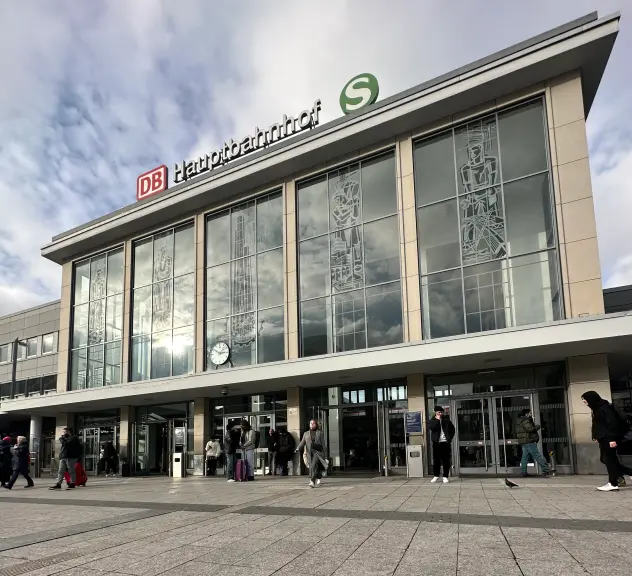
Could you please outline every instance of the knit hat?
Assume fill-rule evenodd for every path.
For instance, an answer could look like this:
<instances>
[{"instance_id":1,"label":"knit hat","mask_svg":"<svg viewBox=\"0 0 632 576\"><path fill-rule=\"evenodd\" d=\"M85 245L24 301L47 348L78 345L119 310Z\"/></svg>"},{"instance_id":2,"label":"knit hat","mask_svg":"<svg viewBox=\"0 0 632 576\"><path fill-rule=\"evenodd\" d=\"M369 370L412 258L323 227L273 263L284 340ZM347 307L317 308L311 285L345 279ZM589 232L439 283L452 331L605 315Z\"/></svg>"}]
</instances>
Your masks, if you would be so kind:
<instances>
[{"instance_id":1,"label":"knit hat","mask_svg":"<svg viewBox=\"0 0 632 576\"><path fill-rule=\"evenodd\" d=\"M11 441L11 438L8 436L6 438L5 436L2 440L4 441L9 442Z\"/></svg>"},{"instance_id":2,"label":"knit hat","mask_svg":"<svg viewBox=\"0 0 632 576\"><path fill-rule=\"evenodd\" d=\"M435 406L434 410L435 414L436 412L440 412L443 413L444 411L443 407L439 406Z\"/></svg>"}]
</instances>

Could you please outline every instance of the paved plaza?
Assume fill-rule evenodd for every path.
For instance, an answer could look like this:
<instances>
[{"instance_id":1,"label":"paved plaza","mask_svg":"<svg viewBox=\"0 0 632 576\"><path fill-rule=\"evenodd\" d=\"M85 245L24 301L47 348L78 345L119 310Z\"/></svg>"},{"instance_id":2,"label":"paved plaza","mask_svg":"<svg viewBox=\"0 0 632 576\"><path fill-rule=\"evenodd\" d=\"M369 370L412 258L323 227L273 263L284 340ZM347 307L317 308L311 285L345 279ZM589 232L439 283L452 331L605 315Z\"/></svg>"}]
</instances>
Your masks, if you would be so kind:
<instances>
[{"instance_id":1,"label":"paved plaza","mask_svg":"<svg viewBox=\"0 0 632 576\"><path fill-rule=\"evenodd\" d=\"M226 484L221 478L169 478L91 479L86 488L50 493L46 479L40 479L35 489L23 490L19 481L11 492L0 492L0 576L178 575L255 576L381 576L512 575L539 576L587 574L613 576L630 574L632 563L632 486L617 493L600 493L595 490L604 478L575 476L521 481L518 488L508 489L500 479L457 479L447 485L430 484L429 479L382 478L378 479L326 478L321 488L309 489L306 478L268 478L242 484Z\"/></svg>"}]
</instances>

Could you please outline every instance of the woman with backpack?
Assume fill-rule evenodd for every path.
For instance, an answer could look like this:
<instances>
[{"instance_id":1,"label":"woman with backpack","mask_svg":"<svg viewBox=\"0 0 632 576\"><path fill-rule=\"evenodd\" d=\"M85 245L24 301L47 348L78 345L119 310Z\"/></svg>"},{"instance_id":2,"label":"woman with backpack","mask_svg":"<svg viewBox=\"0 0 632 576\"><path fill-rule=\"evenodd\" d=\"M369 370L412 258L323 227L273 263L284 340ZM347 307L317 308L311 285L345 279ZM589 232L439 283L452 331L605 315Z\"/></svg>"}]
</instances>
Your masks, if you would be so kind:
<instances>
[{"instance_id":1,"label":"woman with backpack","mask_svg":"<svg viewBox=\"0 0 632 576\"><path fill-rule=\"evenodd\" d=\"M608 483L603 486L598 487L598 491L619 491L619 479L625 474L632 475L632 470L620 463L617 452L617 448L627 431L627 426L611 403L604 399L595 391L588 391L581 395L582 401L592 410L592 435L593 441L599 444L600 452L600 461L606 466L608 474Z\"/></svg>"}]
</instances>

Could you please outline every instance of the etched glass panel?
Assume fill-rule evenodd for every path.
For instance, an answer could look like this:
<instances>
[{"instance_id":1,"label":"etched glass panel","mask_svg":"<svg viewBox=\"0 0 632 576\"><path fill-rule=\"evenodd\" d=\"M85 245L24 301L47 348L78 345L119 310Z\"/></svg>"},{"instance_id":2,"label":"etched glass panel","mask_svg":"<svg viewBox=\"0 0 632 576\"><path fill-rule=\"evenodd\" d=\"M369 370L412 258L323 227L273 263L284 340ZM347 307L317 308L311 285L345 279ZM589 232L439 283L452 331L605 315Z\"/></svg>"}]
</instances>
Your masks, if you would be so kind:
<instances>
[{"instance_id":1,"label":"etched glass panel","mask_svg":"<svg viewBox=\"0 0 632 576\"><path fill-rule=\"evenodd\" d=\"M258 362L261 363L285 360L284 337L284 319L283 306L260 311L259 314L259 320L260 330L257 345Z\"/></svg>"},{"instance_id":2,"label":"etched glass panel","mask_svg":"<svg viewBox=\"0 0 632 576\"><path fill-rule=\"evenodd\" d=\"M364 283L364 259L361 227L357 226L333 232L330 237L331 269L331 286L332 294L362 287Z\"/></svg>"},{"instance_id":3,"label":"etched glass panel","mask_svg":"<svg viewBox=\"0 0 632 576\"><path fill-rule=\"evenodd\" d=\"M236 314L252 311L256 306L256 262L255 257L242 258L231 263L232 293L232 302L231 313Z\"/></svg>"},{"instance_id":4,"label":"etched glass panel","mask_svg":"<svg viewBox=\"0 0 632 576\"><path fill-rule=\"evenodd\" d=\"M123 294L118 294L107 299L106 314L106 340L109 341L121 339L122 334L123 312Z\"/></svg>"},{"instance_id":5,"label":"etched glass panel","mask_svg":"<svg viewBox=\"0 0 632 576\"><path fill-rule=\"evenodd\" d=\"M311 238L328 232L328 225L327 198L328 194L327 183L327 175L323 176L299 185L297 191L299 239Z\"/></svg>"},{"instance_id":6,"label":"etched glass panel","mask_svg":"<svg viewBox=\"0 0 632 576\"><path fill-rule=\"evenodd\" d=\"M509 293L506 270L506 261L504 260L464 268L463 275L466 321L468 333L500 329L511 325L511 314Z\"/></svg>"},{"instance_id":7,"label":"etched glass panel","mask_svg":"<svg viewBox=\"0 0 632 576\"><path fill-rule=\"evenodd\" d=\"M124 257L123 250L119 249L108 254L107 271L107 296L122 293L124 286Z\"/></svg>"},{"instance_id":8,"label":"etched glass panel","mask_svg":"<svg viewBox=\"0 0 632 576\"><path fill-rule=\"evenodd\" d=\"M506 254L505 224L501 188L496 187L469 193L459 198L462 258L464 265L504 258Z\"/></svg>"},{"instance_id":9,"label":"etched glass panel","mask_svg":"<svg viewBox=\"0 0 632 576\"><path fill-rule=\"evenodd\" d=\"M152 331L156 332L172 327L173 303L172 287L173 288L172 280L165 280L167 281L157 283L153 285L153 316Z\"/></svg>"},{"instance_id":10,"label":"etched glass panel","mask_svg":"<svg viewBox=\"0 0 632 576\"><path fill-rule=\"evenodd\" d=\"M458 190L460 194L473 192L491 187L500 183L496 121L494 117L489 117L466 124L455 131Z\"/></svg>"},{"instance_id":11,"label":"etched glass panel","mask_svg":"<svg viewBox=\"0 0 632 576\"><path fill-rule=\"evenodd\" d=\"M281 195L274 195L257 201L256 212L257 210L257 248L258 252L282 246L283 242L283 201Z\"/></svg>"},{"instance_id":12,"label":"etched glass panel","mask_svg":"<svg viewBox=\"0 0 632 576\"><path fill-rule=\"evenodd\" d=\"M88 368L87 373L86 388L94 388L103 386L104 370L104 350L102 345L88 348Z\"/></svg>"},{"instance_id":13,"label":"etched glass panel","mask_svg":"<svg viewBox=\"0 0 632 576\"><path fill-rule=\"evenodd\" d=\"M364 299L364 291L359 291L349 292L332 297L333 319L333 332L335 347L335 352L341 352L366 348L366 329Z\"/></svg>"},{"instance_id":14,"label":"etched glass panel","mask_svg":"<svg viewBox=\"0 0 632 576\"><path fill-rule=\"evenodd\" d=\"M258 330L256 317L256 313L251 313L231 317L231 337L232 349L231 354L233 362L235 366L251 365L256 363L256 338Z\"/></svg>"},{"instance_id":15,"label":"etched glass panel","mask_svg":"<svg viewBox=\"0 0 632 576\"><path fill-rule=\"evenodd\" d=\"M153 281L158 282L173 277L173 248L174 238L172 229L155 236L154 241L153 270Z\"/></svg>"},{"instance_id":16,"label":"etched glass panel","mask_svg":"<svg viewBox=\"0 0 632 576\"><path fill-rule=\"evenodd\" d=\"M231 218L231 238L232 236L231 249L232 259L240 258L254 255L256 251L256 220L255 201L237 207L232 211Z\"/></svg>"},{"instance_id":17,"label":"etched glass panel","mask_svg":"<svg viewBox=\"0 0 632 576\"><path fill-rule=\"evenodd\" d=\"M106 312L105 299L93 301L89 305L88 339L88 345L97 344L103 342L105 337Z\"/></svg>"},{"instance_id":18,"label":"etched glass panel","mask_svg":"<svg viewBox=\"0 0 632 576\"><path fill-rule=\"evenodd\" d=\"M338 230L352 226L356 226L361 223L361 180L359 167L358 163L353 165L328 174L328 178L330 221L330 230Z\"/></svg>"},{"instance_id":19,"label":"etched glass panel","mask_svg":"<svg viewBox=\"0 0 632 576\"><path fill-rule=\"evenodd\" d=\"M151 333L152 301L152 286L150 285L134 290L133 303L133 335L146 334Z\"/></svg>"},{"instance_id":20,"label":"etched glass panel","mask_svg":"<svg viewBox=\"0 0 632 576\"><path fill-rule=\"evenodd\" d=\"M105 345L105 378L104 385L115 385L121 383L121 342L113 342Z\"/></svg>"},{"instance_id":21,"label":"etched glass panel","mask_svg":"<svg viewBox=\"0 0 632 576\"><path fill-rule=\"evenodd\" d=\"M106 256L102 255L94 258L91 260L90 269L90 299L93 300L104 298L106 295Z\"/></svg>"}]
</instances>

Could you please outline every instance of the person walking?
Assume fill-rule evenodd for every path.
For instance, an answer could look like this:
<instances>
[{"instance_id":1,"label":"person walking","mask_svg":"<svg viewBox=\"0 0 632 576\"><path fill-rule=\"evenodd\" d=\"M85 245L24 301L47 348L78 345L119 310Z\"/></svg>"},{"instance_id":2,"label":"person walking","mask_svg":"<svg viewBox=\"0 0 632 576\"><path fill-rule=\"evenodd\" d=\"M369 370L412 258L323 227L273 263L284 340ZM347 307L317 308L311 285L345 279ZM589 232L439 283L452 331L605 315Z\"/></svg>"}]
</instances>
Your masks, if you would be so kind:
<instances>
[{"instance_id":1,"label":"person walking","mask_svg":"<svg viewBox=\"0 0 632 576\"><path fill-rule=\"evenodd\" d=\"M7 436L0 441L0 486L4 487L10 480L12 473L12 455L11 438Z\"/></svg>"},{"instance_id":2,"label":"person walking","mask_svg":"<svg viewBox=\"0 0 632 576\"><path fill-rule=\"evenodd\" d=\"M588 391L581 395L583 403L592 410L592 437L594 442L598 443L600 450L600 460L606 467L608 474L608 484L598 487L598 491L619 491L619 479L625 474L632 475L632 469L622 464L619 460L617 452L618 445L626 431L624 423L611 403L604 399L595 391Z\"/></svg>"},{"instance_id":3,"label":"person walking","mask_svg":"<svg viewBox=\"0 0 632 576\"><path fill-rule=\"evenodd\" d=\"M75 466L81 456L82 450L78 437L74 435L71 428L64 428L62 436L59 439L60 445L59 468L57 479L55 484L48 489L51 490L60 490L64 479L64 475L67 471L71 480L69 484L67 480L67 490L74 489L76 485L76 471Z\"/></svg>"},{"instance_id":4,"label":"person walking","mask_svg":"<svg viewBox=\"0 0 632 576\"><path fill-rule=\"evenodd\" d=\"M277 471L278 462L279 440L279 435L274 429L270 429L269 436L268 444L269 464L269 468L268 475L276 475Z\"/></svg>"},{"instance_id":5,"label":"person walking","mask_svg":"<svg viewBox=\"0 0 632 576\"><path fill-rule=\"evenodd\" d=\"M451 461L451 443L455 433L455 427L447 416L444 416L444 409L440 406L436 406L434 410L434 414L428 425L430 433L430 438L433 448L433 478L430 482L434 483L438 481L440 476L441 470L443 467L443 483L448 483Z\"/></svg>"},{"instance_id":6,"label":"person walking","mask_svg":"<svg viewBox=\"0 0 632 576\"><path fill-rule=\"evenodd\" d=\"M219 441L213 437L209 441L206 445L205 448L207 467L207 474L211 476L216 476L217 465L218 459L221 453L221 447Z\"/></svg>"},{"instance_id":7,"label":"person walking","mask_svg":"<svg viewBox=\"0 0 632 576\"><path fill-rule=\"evenodd\" d=\"M278 465L281 469L281 473L284 477L288 475L288 464L295 450L295 441L292 435L284 427L279 433L279 449L277 455Z\"/></svg>"},{"instance_id":8,"label":"person walking","mask_svg":"<svg viewBox=\"0 0 632 576\"><path fill-rule=\"evenodd\" d=\"M227 482L231 483L235 481L235 466L236 452L239 445L240 437L238 432L234 428L233 424L228 424L226 427L226 432L224 438L224 452L226 460L226 468Z\"/></svg>"},{"instance_id":9,"label":"person walking","mask_svg":"<svg viewBox=\"0 0 632 576\"><path fill-rule=\"evenodd\" d=\"M326 459L327 448L324 436L316 420L311 420L309 430L305 432L295 452L298 452L305 448L310 463L309 467L310 471L310 481L309 486L313 488L321 484L322 474L321 467L327 470L330 462Z\"/></svg>"},{"instance_id":10,"label":"person walking","mask_svg":"<svg viewBox=\"0 0 632 576\"><path fill-rule=\"evenodd\" d=\"M248 481L254 481L254 454L256 447L256 440L255 431L253 431L248 421L243 420L241 424L242 432L240 444L246 465L247 471L246 473Z\"/></svg>"},{"instance_id":11,"label":"person walking","mask_svg":"<svg viewBox=\"0 0 632 576\"><path fill-rule=\"evenodd\" d=\"M117 466L116 467L117 459L117 452L112 441L108 440L104 445L103 450L103 458L104 460L106 477L112 476L113 478L116 474Z\"/></svg>"},{"instance_id":12,"label":"person walking","mask_svg":"<svg viewBox=\"0 0 632 576\"><path fill-rule=\"evenodd\" d=\"M535 463L539 465L543 476L549 475L549 468L548 464L538 449L537 444L540 440L538 432L541 426L535 424L532 417L531 410L527 409L521 415L517 425L517 439L522 448L521 471L521 477L528 477L527 468L529 457L531 457Z\"/></svg>"},{"instance_id":13,"label":"person walking","mask_svg":"<svg viewBox=\"0 0 632 576\"><path fill-rule=\"evenodd\" d=\"M34 483L30 475L29 467L30 459L30 452L27 440L24 436L18 436L17 443L13 450L12 465L12 475L9 481L2 486L10 491L21 473L27 481L27 486L24 488L30 488L34 487Z\"/></svg>"}]
</instances>

